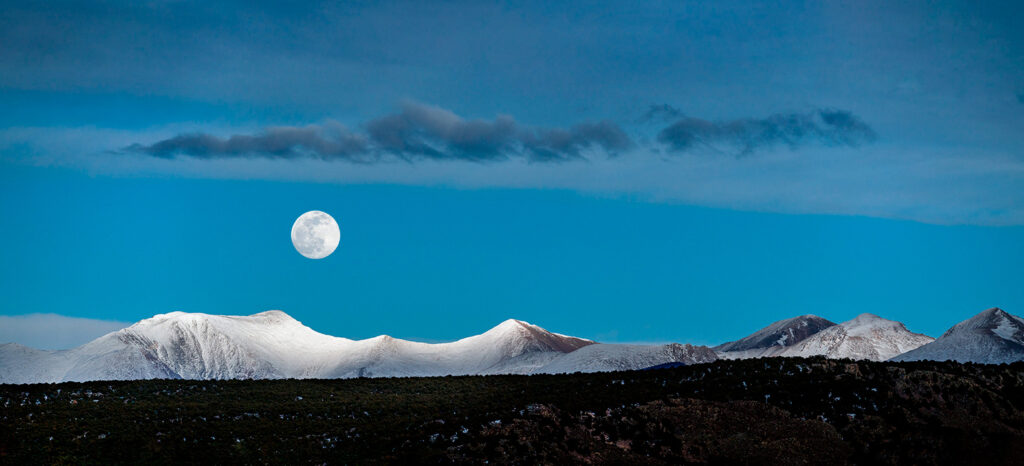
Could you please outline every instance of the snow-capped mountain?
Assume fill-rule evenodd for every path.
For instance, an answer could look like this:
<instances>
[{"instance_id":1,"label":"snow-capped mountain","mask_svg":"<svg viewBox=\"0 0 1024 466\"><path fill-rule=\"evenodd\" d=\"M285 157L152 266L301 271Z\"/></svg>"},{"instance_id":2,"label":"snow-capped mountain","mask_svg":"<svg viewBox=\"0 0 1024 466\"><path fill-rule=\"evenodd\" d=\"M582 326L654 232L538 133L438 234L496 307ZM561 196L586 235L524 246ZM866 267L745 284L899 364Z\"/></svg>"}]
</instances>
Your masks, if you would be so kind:
<instances>
[{"instance_id":1,"label":"snow-capped mountain","mask_svg":"<svg viewBox=\"0 0 1024 466\"><path fill-rule=\"evenodd\" d=\"M864 313L849 321L826 327L792 344L785 346L771 346L767 348L755 348L739 351L720 351L719 356L727 359L758 357L797 357L822 356L836 359L845 358L881 361L922 346L932 341L932 337L908 331L902 323L885 319L869 313Z\"/></svg>"},{"instance_id":2,"label":"snow-capped mountain","mask_svg":"<svg viewBox=\"0 0 1024 466\"><path fill-rule=\"evenodd\" d=\"M1010 314L998 308L990 308L965 321L958 323L933 342L892 358L893 361L935 360L940 361L951 360L961 362L970 362L994 364L1015 362L1024 360L1024 319Z\"/></svg>"},{"instance_id":3,"label":"snow-capped mountain","mask_svg":"<svg viewBox=\"0 0 1024 466\"><path fill-rule=\"evenodd\" d=\"M820 355L835 359L845 358L883 361L926 344L934 340L928 336L908 331L902 323L885 319L871 313L864 313L849 321L827 328L788 348L781 352L780 356L796 356L803 357Z\"/></svg>"},{"instance_id":4,"label":"snow-capped mountain","mask_svg":"<svg viewBox=\"0 0 1024 466\"><path fill-rule=\"evenodd\" d=\"M363 340L353 340L320 334L280 311L269 311L249 316L224 316L176 312L154 316L70 350L44 351L13 344L0 345L0 383L19 383L152 378L218 379L237 378L337 378L367 376L429 376L479 374L587 371L640 368L667 362L701 362L715 358L708 348L677 345L596 345L593 341L557 334L519 320L508 320L482 334L447 343L433 344L400 340L385 335ZM604 348L592 353L575 353L591 346Z\"/></svg>"},{"instance_id":5,"label":"snow-capped mountain","mask_svg":"<svg viewBox=\"0 0 1024 466\"><path fill-rule=\"evenodd\" d=\"M823 318L813 315L804 315L775 322L748 336L739 340L722 344L713 348L717 353L743 354L749 357L761 356L795 344L823 330L836 324Z\"/></svg>"}]
</instances>

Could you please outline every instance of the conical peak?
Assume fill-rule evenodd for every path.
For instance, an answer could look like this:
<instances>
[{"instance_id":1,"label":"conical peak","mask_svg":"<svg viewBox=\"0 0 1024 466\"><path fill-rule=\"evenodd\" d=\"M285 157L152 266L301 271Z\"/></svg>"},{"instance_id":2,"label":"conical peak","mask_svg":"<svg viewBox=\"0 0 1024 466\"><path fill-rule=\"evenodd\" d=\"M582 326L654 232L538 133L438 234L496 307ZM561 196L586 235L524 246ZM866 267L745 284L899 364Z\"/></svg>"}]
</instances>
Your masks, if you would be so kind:
<instances>
[{"instance_id":1,"label":"conical peak","mask_svg":"<svg viewBox=\"0 0 1024 466\"><path fill-rule=\"evenodd\" d=\"M963 322L964 323L969 322L973 324L983 324L1012 317L1010 314L998 307L994 307L985 310L977 314L971 318Z\"/></svg>"},{"instance_id":2,"label":"conical peak","mask_svg":"<svg viewBox=\"0 0 1024 466\"><path fill-rule=\"evenodd\" d=\"M496 326L496 328L505 327L513 327L511 328L520 327L532 327L534 326L522 320L514 319L507 319Z\"/></svg>"},{"instance_id":3,"label":"conical peak","mask_svg":"<svg viewBox=\"0 0 1024 466\"><path fill-rule=\"evenodd\" d=\"M512 332L518 333L519 332L527 332L544 331L541 329L524 321L513 319L507 319L485 332L485 334L494 334Z\"/></svg>"}]
</instances>

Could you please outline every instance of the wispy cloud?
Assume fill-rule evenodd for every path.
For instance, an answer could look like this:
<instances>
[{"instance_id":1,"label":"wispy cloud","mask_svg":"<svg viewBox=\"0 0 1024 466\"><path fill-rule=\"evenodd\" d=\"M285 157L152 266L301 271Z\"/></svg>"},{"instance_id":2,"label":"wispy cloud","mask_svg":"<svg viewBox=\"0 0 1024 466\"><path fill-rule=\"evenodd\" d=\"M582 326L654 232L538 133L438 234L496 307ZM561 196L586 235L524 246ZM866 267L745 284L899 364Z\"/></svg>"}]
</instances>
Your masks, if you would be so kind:
<instances>
[{"instance_id":1,"label":"wispy cloud","mask_svg":"<svg viewBox=\"0 0 1024 466\"><path fill-rule=\"evenodd\" d=\"M398 112L373 119L365 124L365 134L351 131L337 122L301 127L273 127L252 135L234 135L224 138L204 133L182 134L147 145L135 144L128 146L125 150L163 158L170 158L180 155L202 158L257 157L280 158L314 158L366 163L391 158L413 161L424 159L443 160L491 161L521 158L536 162L564 161L583 158L586 151L598 151L604 154L613 155L633 147L634 143L621 127L608 121L578 123L567 128L536 127L519 124L511 116L501 115L492 120L466 119L446 109L407 101Z\"/></svg>"},{"instance_id":2,"label":"wispy cloud","mask_svg":"<svg viewBox=\"0 0 1024 466\"><path fill-rule=\"evenodd\" d=\"M131 324L124 322L62 316L57 314L38 313L15 316L0 316L0 343L16 343L39 349L66 349L79 346L103 335L126 327Z\"/></svg>"},{"instance_id":3,"label":"wispy cloud","mask_svg":"<svg viewBox=\"0 0 1024 466\"><path fill-rule=\"evenodd\" d=\"M762 149L783 145L793 149L811 142L832 146L842 146L855 147L875 140L876 134L872 128L851 112L833 109L821 109L808 113L775 114L764 118L748 118L724 121L712 121L689 117L681 118L659 132L656 139L672 151L681 152L704 149L748 155Z\"/></svg>"}]
</instances>

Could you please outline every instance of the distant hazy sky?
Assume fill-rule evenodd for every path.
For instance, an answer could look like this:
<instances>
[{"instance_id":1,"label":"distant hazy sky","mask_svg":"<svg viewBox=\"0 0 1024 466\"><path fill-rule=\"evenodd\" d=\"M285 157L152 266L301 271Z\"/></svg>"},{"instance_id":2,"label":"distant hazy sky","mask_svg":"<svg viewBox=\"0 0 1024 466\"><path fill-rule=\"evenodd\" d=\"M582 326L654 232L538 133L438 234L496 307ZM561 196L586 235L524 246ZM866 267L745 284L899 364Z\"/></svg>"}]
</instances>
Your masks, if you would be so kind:
<instances>
[{"instance_id":1,"label":"distant hazy sky","mask_svg":"<svg viewBox=\"0 0 1024 466\"><path fill-rule=\"evenodd\" d=\"M774 320L811 312L839 322L870 311L935 336L957 321L993 305L1024 315L1024 46L1020 2L512 2L202 2L1 2L0 26L0 316L45 313L112 321L131 321L170 311L246 314L280 308L321 332L356 338L381 334L437 340L466 336L514 316L564 333L610 341L680 341L714 343L739 337ZM313 208L331 213L342 227L342 241L335 254L321 261L306 260L291 248L288 231L296 216Z\"/></svg>"}]
</instances>

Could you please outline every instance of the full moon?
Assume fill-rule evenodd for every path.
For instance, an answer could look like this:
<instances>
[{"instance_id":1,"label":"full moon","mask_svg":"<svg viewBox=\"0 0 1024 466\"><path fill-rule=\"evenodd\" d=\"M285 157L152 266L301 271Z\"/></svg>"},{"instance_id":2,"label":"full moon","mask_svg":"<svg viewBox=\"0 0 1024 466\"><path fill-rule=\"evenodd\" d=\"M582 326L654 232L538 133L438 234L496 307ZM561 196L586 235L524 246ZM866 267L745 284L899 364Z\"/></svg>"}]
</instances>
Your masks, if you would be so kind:
<instances>
[{"instance_id":1,"label":"full moon","mask_svg":"<svg viewBox=\"0 0 1024 466\"><path fill-rule=\"evenodd\" d=\"M333 253L340 242L340 232L339 227L334 218L324 212L315 210L304 213L294 222L291 232L292 243L297 251L302 255L311 259L322 259Z\"/></svg>"}]
</instances>

